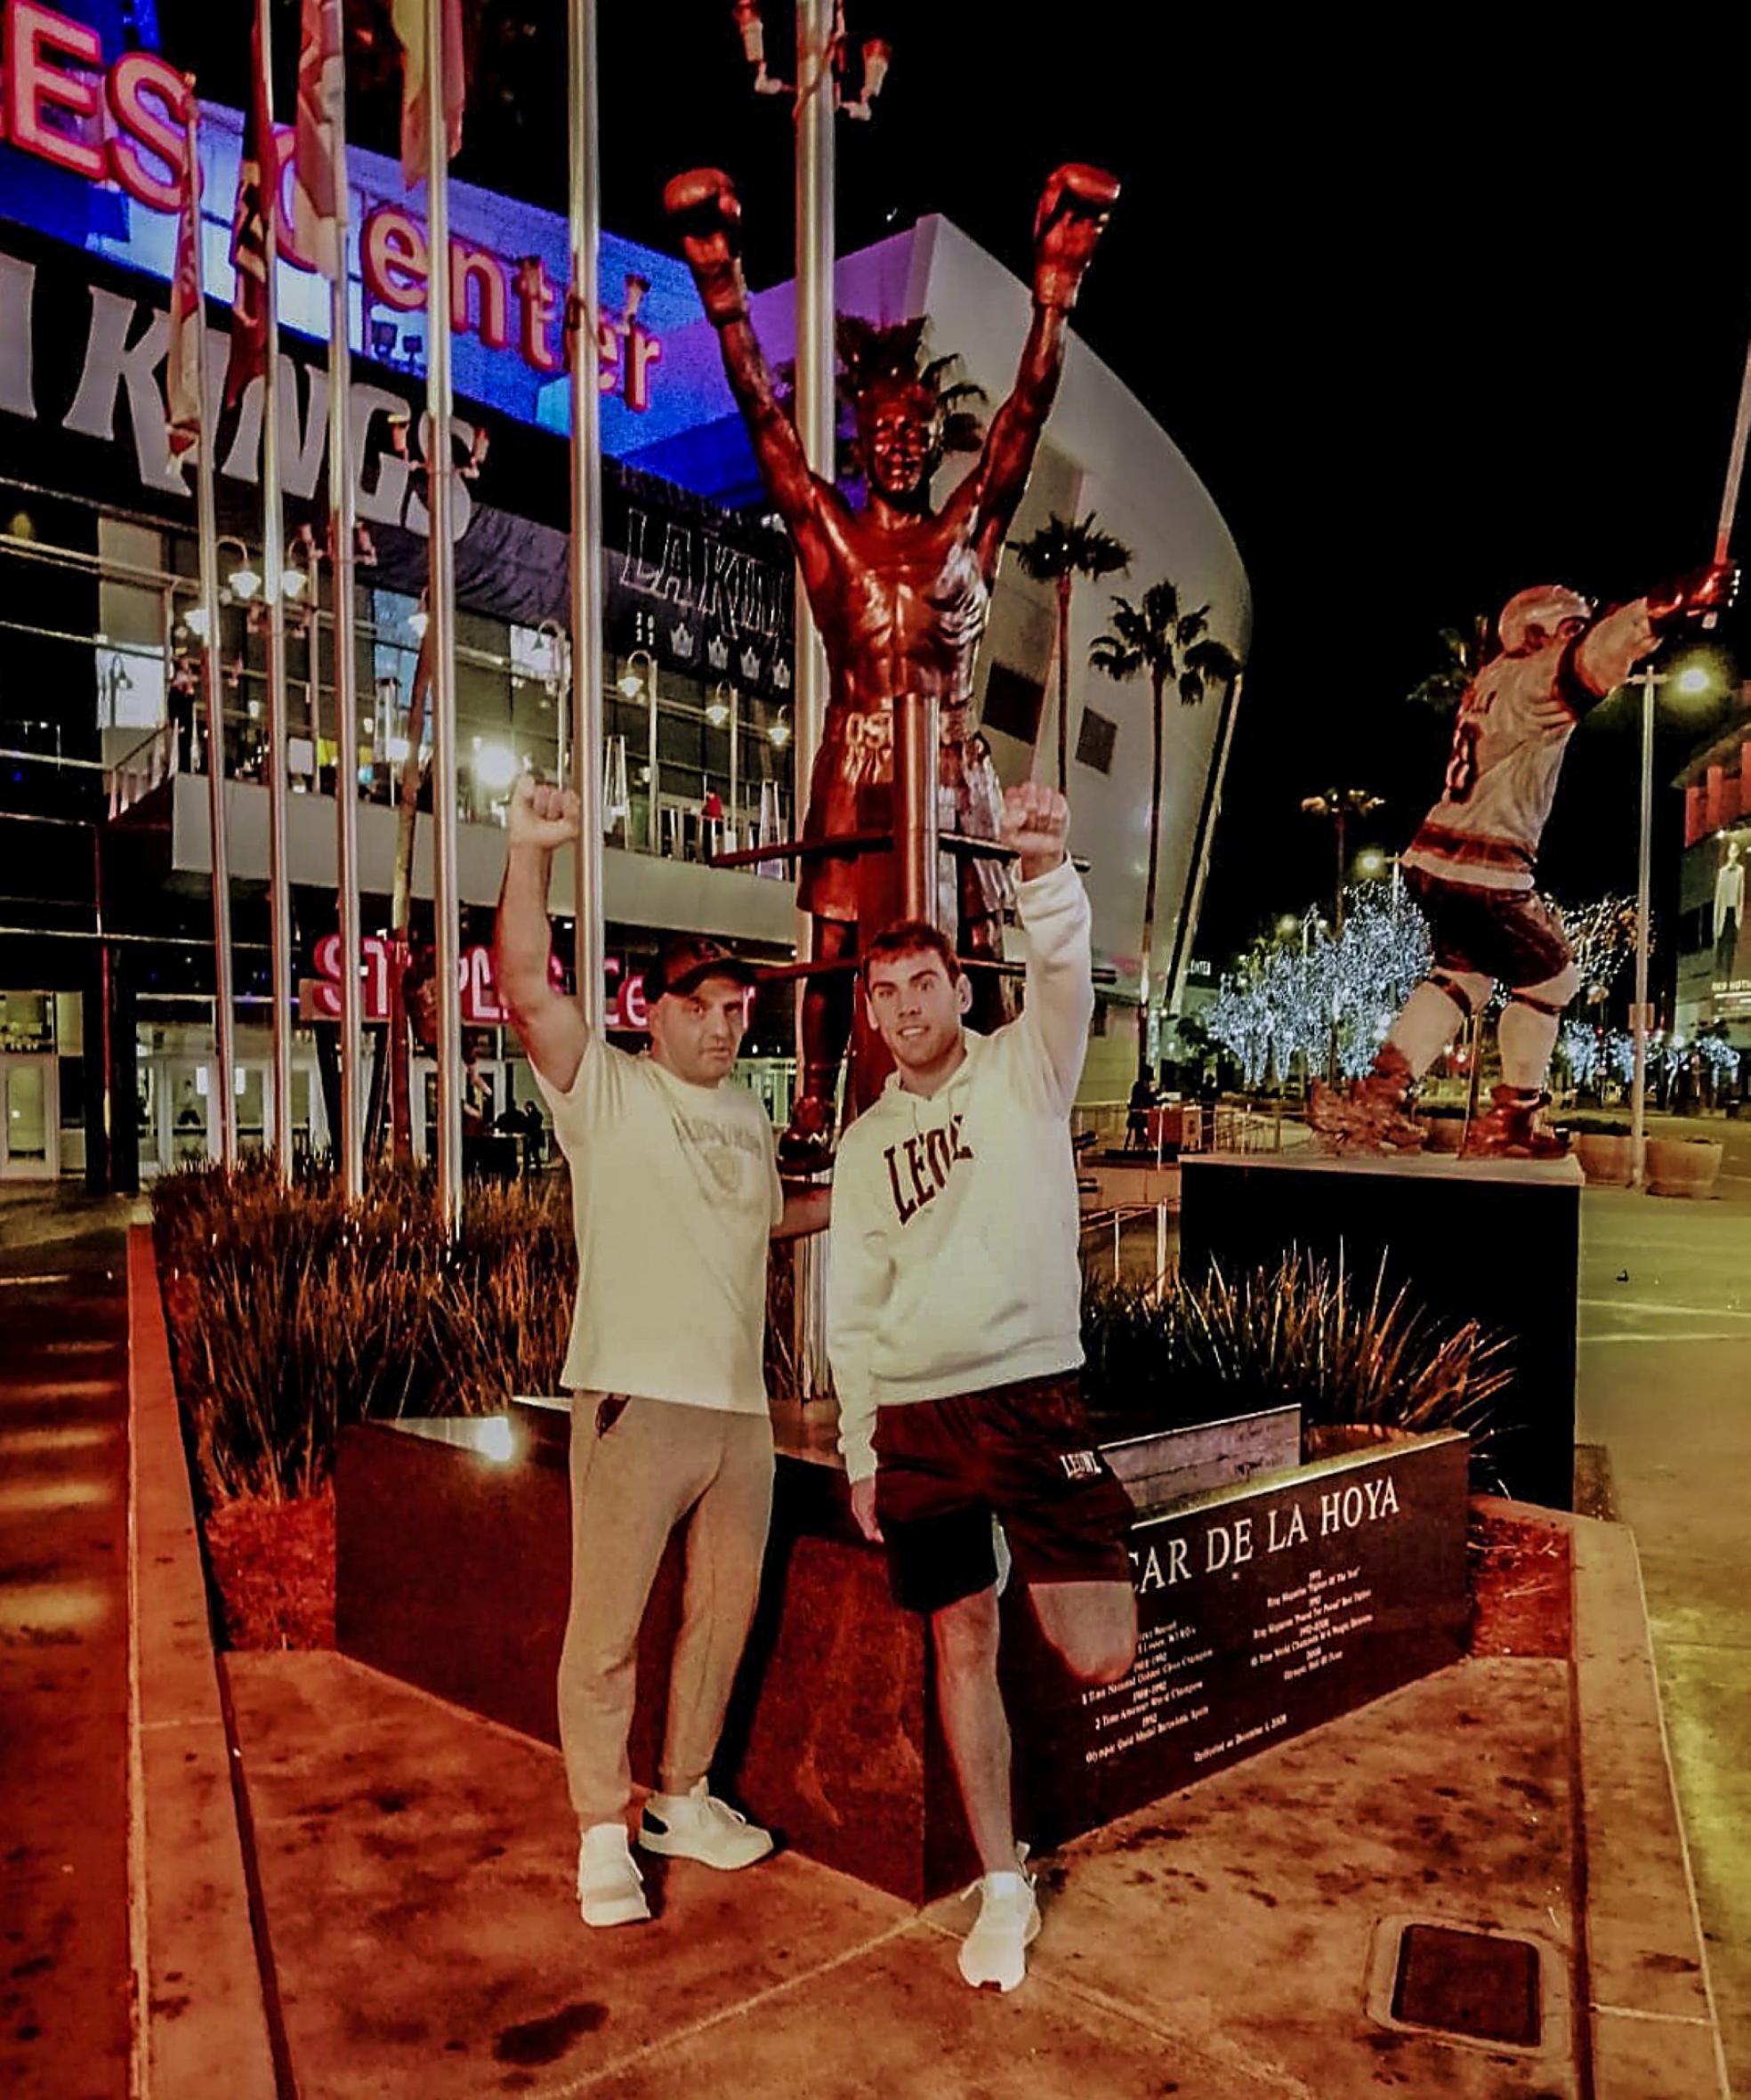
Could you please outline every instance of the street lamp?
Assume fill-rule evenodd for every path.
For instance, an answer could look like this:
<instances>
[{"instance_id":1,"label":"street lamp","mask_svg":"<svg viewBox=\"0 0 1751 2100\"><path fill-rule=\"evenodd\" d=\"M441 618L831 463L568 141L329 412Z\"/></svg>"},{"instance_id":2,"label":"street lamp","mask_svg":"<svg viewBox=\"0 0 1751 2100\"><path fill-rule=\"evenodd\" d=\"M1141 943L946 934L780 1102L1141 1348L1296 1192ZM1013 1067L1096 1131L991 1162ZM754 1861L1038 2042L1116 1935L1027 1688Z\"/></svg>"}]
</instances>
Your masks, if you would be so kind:
<instances>
[{"instance_id":1,"label":"street lamp","mask_svg":"<svg viewBox=\"0 0 1751 2100\"><path fill-rule=\"evenodd\" d=\"M1650 996L1652 834L1656 689L1671 682L1680 693L1692 698L1710 691L1713 681L1706 667L1693 664L1676 673L1656 671L1649 662L1631 680L1642 688L1640 808L1634 1005L1632 1014L1633 1062L1632 1081L1632 1187L1646 1187L1646 1104L1648 1049L1652 1023Z\"/></svg>"},{"instance_id":2,"label":"street lamp","mask_svg":"<svg viewBox=\"0 0 1751 2100\"><path fill-rule=\"evenodd\" d=\"M651 855L660 852L658 787L658 674L655 658L649 650L641 647L633 650L626 658L627 669L617 682L617 689L627 700L635 700L643 693L649 703L648 762L649 778L648 845ZM642 678L634 667L641 661L645 667Z\"/></svg>"},{"instance_id":3,"label":"street lamp","mask_svg":"<svg viewBox=\"0 0 1751 2100\"><path fill-rule=\"evenodd\" d=\"M1335 932L1341 936L1344 927L1344 901L1346 865L1346 835L1350 820L1369 816L1384 806L1384 799L1355 787L1331 788L1321 794L1303 798L1300 806L1304 813L1332 820L1335 828Z\"/></svg>"},{"instance_id":4,"label":"street lamp","mask_svg":"<svg viewBox=\"0 0 1751 2100\"><path fill-rule=\"evenodd\" d=\"M873 113L872 106L882 89L892 61L892 46L882 37L865 38L861 45L862 76L859 93L852 95L850 71L851 44L840 24L832 35L826 58L833 75L834 106L851 119L867 120ZM769 72L760 0L734 0L733 18L744 47L744 55L754 74L754 92L765 95L799 95L798 88ZM804 53L798 52L798 72L803 69ZM813 84L806 82L801 93L809 93Z\"/></svg>"},{"instance_id":5,"label":"street lamp","mask_svg":"<svg viewBox=\"0 0 1751 2100\"><path fill-rule=\"evenodd\" d=\"M244 542L230 536L223 536L218 544L222 557L226 548L235 548L237 556L236 564L227 577L227 586L235 599L246 603L255 598L262 586L262 575L251 558Z\"/></svg>"}]
</instances>

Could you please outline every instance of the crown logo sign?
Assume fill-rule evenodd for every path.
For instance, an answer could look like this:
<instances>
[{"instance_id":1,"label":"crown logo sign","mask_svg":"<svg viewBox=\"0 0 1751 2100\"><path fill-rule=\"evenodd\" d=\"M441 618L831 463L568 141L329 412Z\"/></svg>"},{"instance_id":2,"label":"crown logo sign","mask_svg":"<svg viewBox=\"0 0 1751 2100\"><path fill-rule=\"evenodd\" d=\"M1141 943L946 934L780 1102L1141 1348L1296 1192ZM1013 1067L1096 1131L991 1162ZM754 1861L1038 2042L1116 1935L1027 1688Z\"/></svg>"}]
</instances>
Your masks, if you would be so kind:
<instances>
[{"instance_id":1,"label":"crown logo sign","mask_svg":"<svg viewBox=\"0 0 1751 2100\"><path fill-rule=\"evenodd\" d=\"M780 657L775 664L772 677L773 685L781 692L789 691L792 682L789 665Z\"/></svg>"},{"instance_id":2,"label":"crown logo sign","mask_svg":"<svg viewBox=\"0 0 1751 2100\"><path fill-rule=\"evenodd\" d=\"M721 637L716 637L708 642L706 652L710 666L714 671L722 672L727 668L729 655L728 643Z\"/></svg>"},{"instance_id":3,"label":"crown logo sign","mask_svg":"<svg viewBox=\"0 0 1751 2100\"><path fill-rule=\"evenodd\" d=\"M744 680L751 685L757 681L760 670L760 659L751 647L744 650L739 659L739 666Z\"/></svg>"},{"instance_id":4,"label":"crown logo sign","mask_svg":"<svg viewBox=\"0 0 1751 2100\"><path fill-rule=\"evenodd\" d=\"M671 643L674 652L680 656L691 656L694 650L694 639L690 629L683 623L678 622L671 631Z\"/></svg>"}]
</instances>

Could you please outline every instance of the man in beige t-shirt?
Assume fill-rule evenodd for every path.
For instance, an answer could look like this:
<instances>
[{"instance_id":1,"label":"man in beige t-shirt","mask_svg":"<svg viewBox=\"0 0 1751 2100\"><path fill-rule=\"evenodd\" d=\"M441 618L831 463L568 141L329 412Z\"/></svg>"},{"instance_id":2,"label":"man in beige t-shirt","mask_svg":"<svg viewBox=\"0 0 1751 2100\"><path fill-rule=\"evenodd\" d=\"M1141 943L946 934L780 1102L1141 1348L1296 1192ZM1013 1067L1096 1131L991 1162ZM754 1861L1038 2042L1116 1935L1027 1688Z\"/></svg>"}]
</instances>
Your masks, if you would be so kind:
<instances>
[{"instance_id":1,"label":"man in beige t-shirt","mask_svg":"<svg viewBox=\"0 0 1751 2100\"><path fill-rule=\"evenodd\" d=\"M633 1057L609 1045L550 982L546 902L552 852L578 836L577 798L523 779L509 806L507 865L497 923L497 974L569 1167L580 1281L563 1381L572 1393L573 1585L558 1688L561 1741L580 1834L577 1893L584 1921L595 1926L633 1922L650 1915L625 1828L632 1791L627 1752L641 1619L670 1532L687 1524L687 1567L682 1622L674 1653L659 1791L646 1801L639 1837L643 1848L729 1870L750 1864L771 1851L771 1838L708 1792L707 1774L755 1603L772 1497L772 1440L762 1364L769 1240L824 1226L825 1191L785 1192L776 1172L772 1130L758 1101L727 1079L741 1042L753 968L714 941L671 941L645 978L652 1047Z\"/></svg>"}]
</instances>

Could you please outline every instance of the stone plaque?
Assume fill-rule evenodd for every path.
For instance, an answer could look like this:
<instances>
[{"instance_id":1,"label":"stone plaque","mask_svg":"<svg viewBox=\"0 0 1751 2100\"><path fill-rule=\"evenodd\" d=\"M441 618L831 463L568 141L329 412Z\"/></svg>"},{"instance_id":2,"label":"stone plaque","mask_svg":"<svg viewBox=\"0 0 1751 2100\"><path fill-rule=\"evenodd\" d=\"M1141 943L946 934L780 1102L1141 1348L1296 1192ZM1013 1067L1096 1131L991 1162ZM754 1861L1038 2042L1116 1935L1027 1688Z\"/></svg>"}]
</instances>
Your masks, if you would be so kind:
<instances>
[{"instance_id":1,"label":"stone plaque","mask_svg":"<svg viewBox=\"0 0 1751 2100\"><path fill-rule=\"evenodd\" d=\"M1137 1659L1131 1675L1110 1688L1077 1688L1045 1650L1023 1608L1012 1610L1007 1669L1025 1831L1039 1844L1060 1843L1379 1696L1460 1657L1466 1620L1467 1445L1464 1437L1443 1434L1327 1460L1273 1482L1229 1490L1138 1521L1131 1532L1131 1556L1141 1621Z\"/></svg>"}]
</instances>

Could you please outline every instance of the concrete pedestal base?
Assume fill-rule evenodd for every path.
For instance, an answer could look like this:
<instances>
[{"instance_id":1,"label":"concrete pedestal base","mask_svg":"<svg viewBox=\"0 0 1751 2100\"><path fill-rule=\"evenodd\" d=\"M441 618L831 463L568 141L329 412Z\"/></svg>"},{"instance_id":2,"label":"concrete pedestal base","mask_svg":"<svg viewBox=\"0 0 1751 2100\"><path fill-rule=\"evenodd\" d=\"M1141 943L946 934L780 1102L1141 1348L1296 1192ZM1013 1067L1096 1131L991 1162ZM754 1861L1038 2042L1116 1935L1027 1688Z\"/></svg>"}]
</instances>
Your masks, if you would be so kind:
<instances>
[{"instance_id":1,"label":"concrete pedestal base","mask_svg":"<svg viewBox=\"0 0 1751 2100\"><path fill-rule=\"evenodd\" d=\"M1131 1536L1142 1636L1134 1676L1100 1691L1078 1686L1041 1637L1023 1590L1005 1596L1002 1676L1016 1732L1016 1827L1037 1844L1057 1844L1457 1658L1465 1617L1465 1442L1450 1437L1421 1440L1228 1486L1139 1518ZM761 1604L715 1770L735 1801L798 1851L917 1903L972 1879L977 1870L935 1708L924 1623L891 1602L884 1558L855 1531L837 1460L787 1454L779 1459L774 1522ZM343 1652L543 1741L557 1741L554 1682L569 1599L568 1414L533 1409L520 1421L421 1423L350 1430L338 1458L337 1625ZM649 1784L659 1746L682 1571L678 1538L665 1558L643 1621L631 1757L635 1776Z\"/></svg>"}]
</instances>

